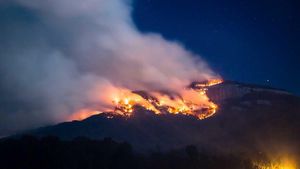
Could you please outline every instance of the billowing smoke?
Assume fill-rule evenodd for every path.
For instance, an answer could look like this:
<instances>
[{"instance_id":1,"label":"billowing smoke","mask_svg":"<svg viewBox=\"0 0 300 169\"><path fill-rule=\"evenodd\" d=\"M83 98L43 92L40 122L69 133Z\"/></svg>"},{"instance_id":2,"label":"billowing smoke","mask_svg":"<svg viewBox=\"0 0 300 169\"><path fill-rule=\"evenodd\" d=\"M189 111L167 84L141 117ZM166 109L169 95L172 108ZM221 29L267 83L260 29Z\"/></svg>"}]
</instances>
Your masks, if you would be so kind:
<instances>
[{"instance_id":1,"label":"billowing smoke","mask_svg":"<svg viewBox=\"0 0 300 169\"><path fill-rule=\"evenodd\" d=\"M131 17L131 2L124 0L20 0L9 1L2 0L0 4L0 19L1 23L0 32L0 96L0 135L21 129L61 121L65 119L78 109L91 105L105 106L105 102L101 100L106 91L112 88L122 87L134 90L156 90L160 89L173 90L180 88L194 80L206 80L216 76L201 58L184 49L178 42L169 42L156 33L142 33L137 30Z\"/></svg>"}]
</instances>

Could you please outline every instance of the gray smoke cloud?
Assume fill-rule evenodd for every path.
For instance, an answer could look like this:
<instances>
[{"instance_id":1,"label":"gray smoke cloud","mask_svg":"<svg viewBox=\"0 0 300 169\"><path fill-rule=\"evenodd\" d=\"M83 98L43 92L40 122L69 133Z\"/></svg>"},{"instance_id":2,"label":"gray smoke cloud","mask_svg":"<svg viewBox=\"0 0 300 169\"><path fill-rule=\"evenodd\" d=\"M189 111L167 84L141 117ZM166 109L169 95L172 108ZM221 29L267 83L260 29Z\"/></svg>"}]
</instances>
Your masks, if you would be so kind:
<instances>
[{"instance_id":1,"label":"gray smoke cloud","mask_svg":"<svg viewBox=\"0 0 300 169\"><path fill-rule=\"evenodd\" d=\"M201 58L186 50L180 43L167 41L158 34L154 33L142 33L138 31L131 17L132 1L122 0L14 0L0 0L0 20L1 24L0 33L0 95L0 135L11 133L18 130L62 121L79 108L94 104L103 104L93 95L101 95L101 90L108 86L123 87L136 90L141 89L153 90L158 89L169 89L174 90L194 80L205 80L217 76ZM92 93L96 87L99 94Z\"/></svg>"}]
</instances>

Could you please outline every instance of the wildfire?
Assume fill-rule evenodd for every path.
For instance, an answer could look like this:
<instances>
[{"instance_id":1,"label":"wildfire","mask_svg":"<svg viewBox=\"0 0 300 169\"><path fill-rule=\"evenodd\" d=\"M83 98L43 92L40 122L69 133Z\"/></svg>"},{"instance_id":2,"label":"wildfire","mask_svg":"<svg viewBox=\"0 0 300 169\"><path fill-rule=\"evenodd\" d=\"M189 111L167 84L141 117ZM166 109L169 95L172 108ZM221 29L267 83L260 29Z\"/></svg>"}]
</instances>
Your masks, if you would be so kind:
<instances>
[{"instance_id":1,"label":"wildfire","mask_svg":"<svg viewBox=\"0 0 300 169\"><path fill-rule=\"evenodd\" d=\"M196 82L195 87L200 88L202 88L216 85L221 83L224 81L221 79L214 79L210 80L205 83L197 83Z\"/></svg>"},{"instance_id":2,"label":"wildfire","mask_svg":"<svg viewBox=\"0 0 300 169\"><path fill-rule=\"evenodd\" d=\"M132 115L135 106L141 106L148 110L155 112L157 114L159 114L159 112L152 103L150 99L147 100L145 99L141 96L137 94L130 92L131 93L127 93L124 97L118 98L114 98L114 100L112 101L115 107L114 112L115 113L126 116L128 116Z\"/></svg>"},{"instance_id":3,"label":"wildfire","mask_svg":"<svg viewBox=\"0 0 300 169\"><path fill-rule=\"evenodd\" d=\"M127 117L129 117L133 114L136 107L139 106L152 112L158 115L161 114L179 114L188 115L196 117L201 120L212 116L217 112L218 106L209 99L206 92L209 86L217 85L223 82L221 79L215 79L202 83L196 83L191 87L182 90L177 93L166 92L158 91L131 91L127 89L121 88L108 92L107 94L111 101L111 108L109 112ZM71 118L76 120L76 116L80 117L80 118L88 114L89 115L98 114L98 111L91 111L91 113L86 113L88 112L83 110L84 114L79 113Z\"/></svg>"},{"instance_id":4,"label":"wildfire","mask_svg":"<svg viewBox=\"0 0 300 169\"><path fill-rule=\"evenodd\" d=\"M254 165L257 169L297 169L296 164L295 162L289 159L280 159L276 161L266 162L268 163L264 162L266 163L260 162L255 162Z\"/></svg>"}]
</instances>

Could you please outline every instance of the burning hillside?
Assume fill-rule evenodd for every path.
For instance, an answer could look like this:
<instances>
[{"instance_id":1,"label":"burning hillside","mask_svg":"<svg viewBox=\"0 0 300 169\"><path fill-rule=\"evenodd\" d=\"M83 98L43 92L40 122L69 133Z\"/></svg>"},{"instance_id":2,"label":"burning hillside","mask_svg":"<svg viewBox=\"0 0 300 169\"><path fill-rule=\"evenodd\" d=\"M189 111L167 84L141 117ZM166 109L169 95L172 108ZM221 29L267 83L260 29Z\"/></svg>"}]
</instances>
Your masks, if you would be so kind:
<instances>
[{"instance_id":1,"label":"burning hillside","mask_svg":"<svg viewBox=\"0 0 300 169\"><path fill-rule=\"evenodd\" d=\"M122 95L118 92L119 99L114 102L113 97L107 97L111 103L111 108L110 112L102 113L80 121L65 122L57 125L40 128L29 133L38 136L54 135L67 140L81 136L94 139L102 139L108 137L121 141L125 141L130 143L135 147L137 151L143 151L154 150L159 146L162 151L181 147L193 144L212 152L229 153L233 152L237 153L241 153L252 159L257 168L265 169L264 168L293 166L300 154L299 145L299 137L300 101L299 97L289 94L283 91L251 85L225 81L222 83L214 86L202 88L200 86L204 85L196 82L184 90L188 93L197 93L200 101L206 99L207 102L195 102L194 108L188 104L190 97L183 92L177 94L171 94L165 91L158 92L135 91L131 91ZM94 111L86 110L76 114L78 119L84 118L84 115L90 115L100 113L101 109L94 109ZM197 120L210 117L214 114L214 117L207 120ZM217 104L222 108L214 107L208 107ZM203 89L206 95L199 94ZM188 109L181 109L177 107L184 106ZM181 101L175 100L181 97ZM195 85L199 87L195 89ZM174 101L169 103L169 100ZM213 102L208 99L211 98Z\"/></svg>"},{"instance_id":2,"label":"burning hillside","mask_svg":"<svg viewBox=\"0 0 300 169\"><path fill-rule=\"evenodd\" d=\"M206 93L208 87L219 84L223 82L221 79L214 79L204 82L193 82L192 84L178 92L162 91L142 91L144 90L134 91L122 88L117 88L114 92L106 94L110 101L111 99L111 104L104 109L93 110L85 109L78 112L73 115L70 119L74 120L81 120L89 116L103 112L108 112L112 115L121 115L129 118L137 107L141 107L154 113L158 115L161 114L180 114L193 116L201 120L212 116L217 112L218 107L215 103L210 100Z\"/></svg>"}]
</instances>

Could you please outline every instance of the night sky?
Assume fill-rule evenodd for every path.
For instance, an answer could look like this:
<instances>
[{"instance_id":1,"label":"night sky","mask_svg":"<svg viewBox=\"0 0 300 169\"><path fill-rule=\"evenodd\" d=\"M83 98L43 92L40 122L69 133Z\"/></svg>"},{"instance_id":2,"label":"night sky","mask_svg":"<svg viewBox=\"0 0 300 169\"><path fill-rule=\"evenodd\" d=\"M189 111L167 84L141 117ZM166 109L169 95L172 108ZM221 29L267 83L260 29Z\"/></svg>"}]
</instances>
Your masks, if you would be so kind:
<instances>
[{"instance_id":1,"label":"night sky","mask_svg":"<svg viewBox=\"0 0 300 169\"><path fill-rule=\"evenodd\" d=\"M300 93L299 49L300 45L299 40L300 36L299 5L296 1L288 0L281 0L263 1L259 0L239 1L232 1L212 0L208 1L186 0L136 0L134 6L133 16L138 28L144 32L157 32L163 35L166 39L178 41L191 51L200 55L207 60L212 68L226 79L250 83L261 84L283 89L290 91L299 95Z\"/></svg>"}]
</instances>

